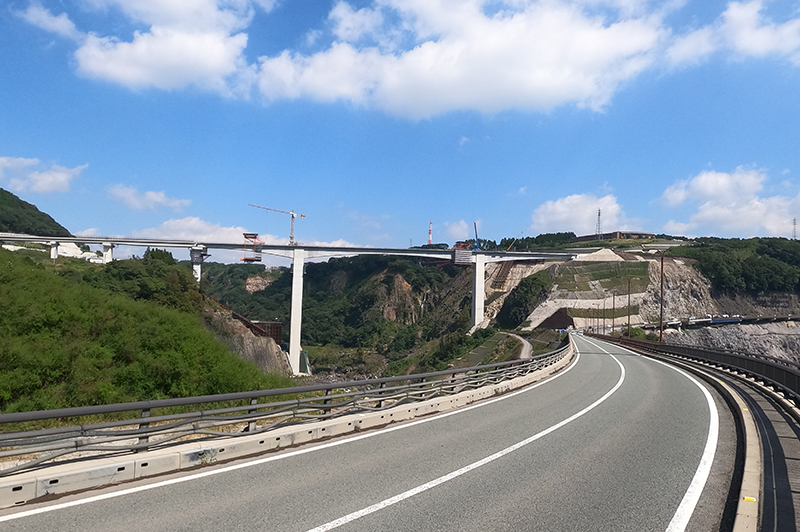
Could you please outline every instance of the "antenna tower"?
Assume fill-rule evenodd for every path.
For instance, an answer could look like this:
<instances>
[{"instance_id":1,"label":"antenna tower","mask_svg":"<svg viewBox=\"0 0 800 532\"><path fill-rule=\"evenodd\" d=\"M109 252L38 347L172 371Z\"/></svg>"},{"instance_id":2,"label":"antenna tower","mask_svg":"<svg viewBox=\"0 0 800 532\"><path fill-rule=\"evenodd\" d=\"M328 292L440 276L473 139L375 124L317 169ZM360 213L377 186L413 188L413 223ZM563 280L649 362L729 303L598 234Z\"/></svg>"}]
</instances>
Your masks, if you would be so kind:
<instances>
[{"instance_id":1,"label":"antenna tower","mask_svg":"<svg viewBox=\"0 0 800 532\"><path fill-rule=\"evenodd\" d=\"M597 214L596 234L596 238L598 241L602 240L601 218L601 211L599 208Z\"/></svg>"},{"instance_id":2,"label":"antenna tower","mask_svg":"<svg viewBox=\"0 0 800 532\"><path fill-rule=\"evenodd\" d=\"M792 239L795 240L796 240L797 236L797 220L796 216L793 220L793 228Z\"/></svg>"},{"instance_id":3,"label":"antenna tower","mask_svg":"<svg viewBox=\"0 0 800 532\"><path fill-rule=\"evenodd\" d=\"M429 221L428 241L428 245L432 245L433 244L432 239L432 221Z\"/></svg>"}]
</instances>

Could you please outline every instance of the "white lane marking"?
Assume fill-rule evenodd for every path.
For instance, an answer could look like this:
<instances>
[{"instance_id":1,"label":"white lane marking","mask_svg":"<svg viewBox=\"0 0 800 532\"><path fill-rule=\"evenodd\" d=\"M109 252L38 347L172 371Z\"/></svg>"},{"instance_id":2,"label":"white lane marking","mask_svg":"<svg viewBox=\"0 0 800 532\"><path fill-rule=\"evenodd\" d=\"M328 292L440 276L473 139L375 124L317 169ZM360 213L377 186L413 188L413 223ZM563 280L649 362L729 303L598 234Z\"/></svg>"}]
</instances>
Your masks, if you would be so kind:
<instances>
[{"instance_id":1,"label":"white lane marking","mask_svg":"<svg viewBox=\"0 0 800 532\"><path fill-rule=\"evenodd\" d=\"M608 392L599 399L582 410L558 423L532 436L483 459L407 491L385 500L309 530L308 532L323 532L328 531L395 504L456 478L498 459L523 447L551 433L584 415L602 403L620 388L625 378L625 369L618 359L609 353L619 366L621 371L620 379Z\"/></svg>"},{"instance_id":2,"label":"white lane marking","mask_svg":"<svg viewBox=\"0 0 800 532\"><path fill-rule=\"evenodd\" d=\"M690 520L704 489L714 460L719 434L719 415L714 400L708 390L692 376L679 368L656 359L650 359L683 375L697 386L706 398L709 410L709 423L708 434L701 460L689 486L676 511L667 527L666 532L680 532L684 531ZM617 346L635 355L641 356L623 347ZM601 349L598 345L592 344Z\"/></svg>"},{"instance_id":3,"label":"white lane marking","mask_svg":"<svg viewBox=\"0 0 800 532\"><path fill-rule=\"evenodd\" d=\"M323 444L254 460L186 476L94 496L82 499L7 515L0 517L0 523L35 515L114 498L158 488L177 484L232 471L301 455L369 438L426 423L465 412L501 401L529 391L554 380L572 370L577 364L580 359L580 352L576 350L576 357L566 369L532 385L510 393L466 407L395 426L333 441Z\"/></svg>"}]
</instances>

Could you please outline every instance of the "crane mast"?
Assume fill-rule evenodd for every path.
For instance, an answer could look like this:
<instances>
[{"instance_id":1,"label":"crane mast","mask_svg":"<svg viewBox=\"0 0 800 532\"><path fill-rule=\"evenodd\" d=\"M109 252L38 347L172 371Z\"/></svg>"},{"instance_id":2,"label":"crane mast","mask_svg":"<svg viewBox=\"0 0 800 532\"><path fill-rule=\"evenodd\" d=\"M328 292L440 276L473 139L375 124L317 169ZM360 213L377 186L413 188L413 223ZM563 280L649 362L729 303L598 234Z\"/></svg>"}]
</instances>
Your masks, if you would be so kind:
<instances>
[{"instance_id":1,"label":"crane mast","mask_svg":"<svg viewBox=\"0 0 800 532\"><path fill-rule=\"evenodd\" d=\"M262 209L290 215L291 217L291 225L289 241L289 245L292 246L298 245L294 240L294 222L296 217L305 218L305 215L296 213L293 211L287 211L266 207L254 204L248 204L251 206Z\"/></svg>"}]
</instances>

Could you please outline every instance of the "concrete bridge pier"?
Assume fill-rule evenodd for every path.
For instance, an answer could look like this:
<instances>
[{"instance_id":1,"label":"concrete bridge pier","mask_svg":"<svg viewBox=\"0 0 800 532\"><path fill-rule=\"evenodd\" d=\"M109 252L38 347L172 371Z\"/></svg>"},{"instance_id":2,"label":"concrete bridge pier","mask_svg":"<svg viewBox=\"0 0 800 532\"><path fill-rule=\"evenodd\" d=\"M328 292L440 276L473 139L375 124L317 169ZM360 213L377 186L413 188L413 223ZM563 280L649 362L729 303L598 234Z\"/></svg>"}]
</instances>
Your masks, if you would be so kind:
<instances>
[{"instance_id":1,"label":"concrete bridge pier","mask_svg":"<svg viewBox=\"0 0 800 532\"><path fill-rule=\"evenodd\" d=\"M293 261L290 324L289 361L294 376L301 374L300 368L301 342L302 307L303 285L303 268L306 251L300 248L296 248L292 250Z\"/></svg>"},{"instance_id":2,"label":"concrete bridge pier","mask_svg":"<svg viewBox=\"0 0 800 532\"><path fill-rule=\"evenodd\" d=\"M190 248L190 257L194 276L197 282L200 283L202 270L202 264L206 258L211 256L207 254L207 247L199 244L198 244Z\"/></svg>"},{"instance_id":3,"label":"concrete bridge pier","mask_svg":"<svg viewBox=\"0 0 800 532\"><path fill-rule=\"evenodd\" d=\"M50 249L50 258L53 259L57 259L58 257L58 249L59 243L56 241L51 241L50 243L49 241Z\"/></svg>"},{"instance_id":4,"label":"concrete bridge pier","mask_svg":"<svg viewBox=\"0 0 800 532\"><path fill-rule=\"evenodd\" d=\"M105 264L109 263L113 261L113 248L116 246L112 243L108 242L103 242L103 263Z\"/></svg>"},{"instance_id":5,"label":"concrete bridge pier","mask_svg":"<svg viewBox=\"0 0 800 532\"><path fill-rule=\"evenodd\" d=\"M472 326L471 330L478 328L484 319L485 289L485 272L486 256L475 252L475 269L473 283L472 306L472 311L471 315L472 321Z\"/></svg>"}]
</instances>

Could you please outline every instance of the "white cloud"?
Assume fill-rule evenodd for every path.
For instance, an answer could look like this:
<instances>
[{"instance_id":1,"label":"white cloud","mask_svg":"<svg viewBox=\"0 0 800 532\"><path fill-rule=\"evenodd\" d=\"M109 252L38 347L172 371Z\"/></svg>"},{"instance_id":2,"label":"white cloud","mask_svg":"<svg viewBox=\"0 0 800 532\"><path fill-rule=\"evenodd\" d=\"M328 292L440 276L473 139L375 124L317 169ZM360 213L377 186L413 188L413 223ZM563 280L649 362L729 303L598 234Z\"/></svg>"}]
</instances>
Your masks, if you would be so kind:
<instances>
[{"instance_id":1,"label":"white cloud","mask_svg":"<svg viewBox=\"0 0 800 532\"><path fill-rule=\"evenodd\" d=\"M763 0L731 2L712 24L697 28L669 27L667 15L684 6L685 0L378 0L358 9L344 0L334 3L322 28L305 29L306 45L323 47L317 53L305 54L291 48L249 64L244 54L256 10L273 11L276 0L83 0L81 6L101 12L115 10L145 30L124 36L77 29L66 13L56 15L34 3L19 15L31 24L76 42L75 63L81 76L106 80L134 89L178 90L195 87L230 97L248 98L255 89L266 101L305 98L322 102L342 101L412 119L423 119L456 110L471 110L489 114L511 109L545 111L565 104L601 111L620 88L647 69L693 65L721 50L739 57L780 56L800 66L800 18L775 22L766 17Z\"/></svg>"},{"instance_id":2,"label":"white cloud","mask_svg":"<svg viewBox=\"0 0 800 532\"><path fill-rule=\"evenodd\" d=\"M339 1L333 8L329 14L329 19L334 25L333 32L336 37L342 41L355 42L359 40L363 36L372 34L379 29L383 22L381 12L375 9L363 8L356 11L351 5L344 1Z\"/></svg>"},{"instance_id":3,"label":"white cloud","mask_svg":"<svg viewBox=\"0 0 800 532\"><path fill-rule=\"evenodd\" d=\"M457 222L444 222L447 235L450 239L458 241L467 240L470 236L470 227L464 219Z\"/></svg>"},{"instance_id":4,"label":"white cloud","mask_svg":"<svg viewBox=\"0 0 800 532\"><path fill-rule=\"evenodd\" d=\"M601 224L603 232L631 229L620 206L614 196L610 194L599 198L593 195L585 194L575 194L553 201L547 201L535 209L532 216L533 222L531 229L535 232L542 233L571 231L579 235L594 234L596 229L598 208L601 212Z\"/></svg>"},{"instance_id":5,"label":"white cloud","mask_svg":"<svg viewBox=\"0 0 800 532\"><path fill-rule=\"evenodd\" d=\"M223 226L205 221L197 217L186 217L179 219L171 219L156 227L133 231L131 236L135 238L186 240L204 243L226 243L242 245L242 251L211 250L212 256L211 260L218 262L238 262L244 255L245 243L243 233L248 232L245 228L238 226ZM359 247L347 241L341 239L330 242L318 241L305 241L300 244L312 246L335 247ZM288 238L283 238L272 235L259 235L259 239L264 243L270 245L288 245ZM267 265L284 264L286 260L264 253L262 262ZM175 249L174 253L184 253L188 256L188 252Z\"/></svg>"},{"instance_id":6,"label":"white cloud","mask_svg":"<svg viewBox=\"0 0 800 532\"><path fill-rule=\"evenodd\" d=\"M794 19L782 24L774 24L762 17L761 13L764 3L760 0L754 0L749 2L731 2L722 17L724 22L722 29L730 44L736 51L746 56L764 56L770 54L789 55L796 64L800 62L800 19Z\"/></svg>"},{"instance_id":7,"label":"white cloud","mask_svg":"<svg viewBox=\"0 0 800 532\"><path fill-rule=\"evenodd\" d=\"M15 192L26 192L30 191L40 193L65 192L69 190L70 182L81 174L81 172L89 165L83 165L72 168L68 168L55 164L50 169L42 171L36 171L25 174L9 179L9 188Z\"/></svg>"},{"instance_id":8,"label":"white cloud","mask_svg":"<svg viewBox=\"0 0 800 532\"><path fill-rule=\"evenodd\" d=\"M226 227L204 221L197 217L187 217L180 219L171 219L156 227L133 231L132 236L136 238L156 238L180 240L190 240L201 242L234 243L244 242L242 234L248 231L242 227L236 226Z\"/></svg>"},{"instance_id":9,"label":"white cloud","mask_svg":"<svg viewBox=\"0 0 800 532\"><path fill-rule=\"evenodd\" d=\"M720 46L719 40L716 32L710 27L705 27L685 35L677 37L674 42L670 45L666 52L667 62L671 65L689 65L697 63L717 50Z\"/></svg>"},{"instance_id":10,"label":"white cloud","mask_svg":"<svg viewBox=\"0 0 800 532\"><path fill-rule=\"evenodd\" d=\"M758 194L762 191L767 177L764 171L740 166L732 173L706 171L689 180L680 181L668 188L662 196L670 206L686 202L696 209L686 222L671 220L665 226L665 230L684 233L690 230L709 234L754 236L763 235L777 236L790 234L792 220L800 210L800 195L794 197L780 196L762 197ZM681 202L670 202L668 198L682 196Z\"/></svg>"},{"instance_id":11,"label":"white cloud","mask_svg":"<svg viewBox=\"0 0 800 532\"><path fill-rule=\"evenodd\" d=\"M164 192L147 191L141 194L136 188L120 185L113 185L108 188L109 194L114 198L122 201L128 207L132 209L139 210L153 209L159 206L165 206L178 211L190 205L192 200L171 198L167 197Z\"/></svg>"},{"instance_id":12,"label":"white cloud","mask_svg":"<svg viewBox=\"0 0 800 532\"><path fill-rule=\"evenodd\" d=\"M763 0L752 0L747 2L730 2L726 9L714 23L676 38L667 50L666 55L669 64L675 65L695 63L714 52L725 49L742 58L773 55L786 58L796 65L800 65L800 18L794 18L782 23L774 23L763 15L764 5Z\"/></svg>"},{"instance_id":13,"label":"white cloud","mask_svg":"<svg viewBox=\"0 0 800 532\"><path fill-rule=\"evenodd\" d=\"M13 169L17 169L39 164L39 160L31 158L7 157L0 157L0 179L3 178L3 169L6 168Z\"/></svg>"},{"instance_id":14,"label":"white cloud","mask_svg":"<svg viewBox=\"0 0 800 532\"><path fill-rule=\"evenodd\" d=\"M32 4L24 11L19 14L24 20L40 28L71 40L80 41L84 36L75 26L74 24L65 13L55 16L52 15L49 10L37 4Z\"/></svg>"},{"instance_id":15,"label":"white cloud","mask_svg":"<svg viewBox=\"0 0 800 532\"><path fill-rule=\"evenodd\" d=\"M75 54L80 72L86 76L113 81L131 88L155 87L162 89L180 89L193 85L223 94L230 94L228 78L241 70L243 75L247 73L241 55L247 43L247 34L229 36L221 32L187 32L170 28L153 27L149 33L135 33L132 42L122 42L114 38L90 35L83 46L78 49Z\"/></svg>"},{"instance_id":16,"label":"white cloud","mask_svg":"<svg viewBox=\"0 0 800 532\"><path fill-rule=\"evenodd\" d=\"M620 85L652 64L658 44L667 34L655 16L607 18L589 14L576 4L564 2L524 2L519 9L490 16L483 12L484 2L429 1L412 3L388 0L380 4L400 19L395 28L383 28L384 32L394 29L407 31L418 44L404 51L382 49L377 45L355 46L349 42L335 41L329 49L307 56L285 51L277 57L261 57L259 88L268 99L305 97L322 101L345 100L415 119L427 117L457 109L471 109L490 114L508 108L547 109L566 103L572 103L598 110L606 104Z\"/></svg>"}]
</instances>

